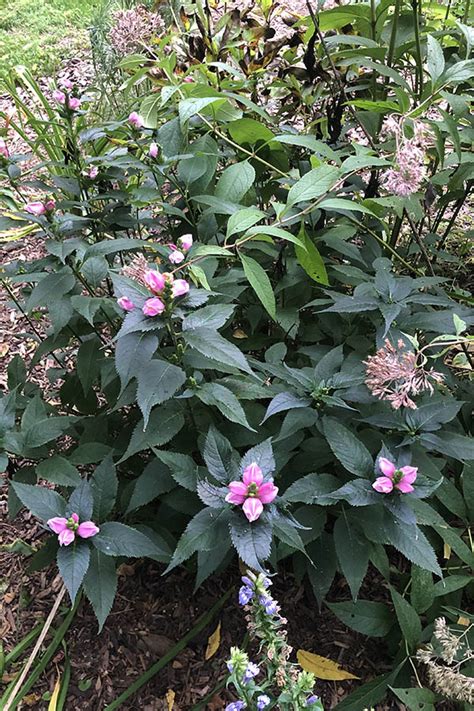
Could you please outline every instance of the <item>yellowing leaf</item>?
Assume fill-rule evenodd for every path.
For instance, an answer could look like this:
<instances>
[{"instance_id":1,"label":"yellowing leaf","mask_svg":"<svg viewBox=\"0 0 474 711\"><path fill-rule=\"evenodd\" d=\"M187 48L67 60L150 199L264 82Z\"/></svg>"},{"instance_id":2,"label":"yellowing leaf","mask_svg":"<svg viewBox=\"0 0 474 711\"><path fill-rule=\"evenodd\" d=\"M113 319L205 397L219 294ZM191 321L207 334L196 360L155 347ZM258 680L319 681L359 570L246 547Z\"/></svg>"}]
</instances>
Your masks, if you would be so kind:
<instances>
[{"instance_id":1,"label":"yellowing leaf","mask_svg":"<svg viewBox=\"0 0 474 711\"><path fill-rule=\"evenodd\" d=\"M221 623L220 621L215 630L208 639L208 642L205 654L205 660L209 660L217 651L220 645L221 639Z\"/></svg>"},{"instance_id":2,"label":"yellowing leaf","mask_svg":"<svg viewBox=\"0 0 474 711\"><path fill-rule=\"evenodd\" d=\"M175 691L169 688L166 694L166 700L168 708L168 711L172 711L174 705L175 695Z\"/></svg>"},{"instance_id":3,"label":"yellowing leaf","mask_svg":"<svg viewBox=\"0 0 474 711\"><path fill-rule=\"evenodd\" d=\"M48 707L48 711L56 711L57 707L57 703L59 695L61 683L60 682L60 677L58 676L50 701Z\"/></svg>"},{"instance_id":4,"label":"yellowing leaf","mask_svg":"<svg viewBox=\"0 0 474 711\"><path fill-rule=\"evenodd\" d=\"M338 663L326 658L303 650L297 650L297 658L298 662L305 671L312 672L317 678L321 679L339 681L339 680L358 679L358 677L342 669Z\"/></svg>"},{"instance_id":5,"label":"yellowing leaf","mask_svg":"<svg viewBox=\"0 0 474 711\"><path fill-rule=\"evenodd\" d=\"M451 556L451 548L449 544L445 543L444 544L444 559L449 560Z\"/></svg>"},{"instance_id":6,"label":"yellowing leaf","mask_svg":"<svg viewBox=\"0 0 474 711\"><path fill-rule=\"evenodd\" d=\"M457 621L457 624L468 627L471 623L470 624L470 619L466 618L467 617L460 616Z\"/></svg>"}]
</instances>

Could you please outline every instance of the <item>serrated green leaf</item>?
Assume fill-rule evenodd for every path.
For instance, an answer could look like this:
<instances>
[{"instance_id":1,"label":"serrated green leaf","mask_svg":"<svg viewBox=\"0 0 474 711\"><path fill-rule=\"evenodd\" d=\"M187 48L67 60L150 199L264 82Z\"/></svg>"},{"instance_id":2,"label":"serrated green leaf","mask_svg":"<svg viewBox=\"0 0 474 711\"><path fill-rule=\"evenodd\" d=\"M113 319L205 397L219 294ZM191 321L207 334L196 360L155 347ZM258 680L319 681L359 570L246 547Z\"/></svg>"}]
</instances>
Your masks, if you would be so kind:
<instances>
[{"instance_id":1,"label":"serrated green leaf","mask_svg":"<svg viewBox=\"0 0 474 711\"><path fill-rule=\"evenodd\" d=\"M90 549L87 543L76 541L68 546L61 546L57 552L57 565L65 586L70 596L72 603L74 603L77 594L86 574L89 565L90 557Z\"/></svg>"},{"instance_id":2,"label":"serrated green leaf","mask_svg":"<svg viewBox=\"0 0 474 711\"><path fill-rule=\"evenodd\" d=\"M363 600L359 600L355 602L339 602L335 603L325 602L329 608L344 624L362 634L373 637L385 637L388 633L393 625L393 614L387 605L377 602Z\"/></svg>"},{"instance_id":3,"label":"serrated green leaf","mask_svg":"<svg viewBox=\"0 0 474 711\"><path fill-rule=\"evenodd\" d=\"M422 630L420 619L414 608L410 604L393 586L389 586L397 617L403 636L407 643L409 649L413 652L421 638Z\"/></svg>"},{"instance_id":4,"label":"serrated green leaf","mask_svg":"<svg viewBox=\"0 0 474 711\"><path fill-rule=\"evenodd\" d=\"M241 253L239 255L241 260L245 275L260 301L272 319L276 320L276 306L275 297L270 280L266 272L256 260Z\"/></svg>"},{"instance_id":5,"label":"serrated green leaf","mask_svg":"<svg viewBox=\"0 0 474 711\"><path fill-rule=\"evenodd\" d=\"M241 560L252 569L265 573L264 563L269 558L272 539L272 528L270 524L260 519L250 523L241 512L233 515L230 525L230 533L232 542Z\"/></svg>"},{"instance_id":6,"label":"serrated green leaf","mask_svg":"<svg viewBox=\"0 0 474 711\"><path fill-rule=\"evenodd\" d=\"M374 463L371 454L365 446L352 432L339 422L332 418L324 418L324 433L331 449L336 457L347 470L357 476L366 477L372 474L374 469Z\"/></svg>"},{"instance_id":7,"label":"serrated green leaf","mask_svg":"<svg viewBox=\"0 0 474 711\"><path fill-rule=\"evenodd\" d=\"M51 518L64 516L66 508L66 500L57 492L42 486L36 486L13 481L10 485L22 504L41 520L46 521Z\"/></svg>"},{"instance_id":8,"label":"serrated green leaf","mask_svg":"<svg viewBox=\"0 0 474 711\"><path fill-rule=\"evenodd\" d=\"M151 411L154 406L162 403L171 398L179 390L186 380L186 374L182 369L163 360L159 360L155 359L144 365L136 374L138 384L137 393L137 402L143 415L145 430L147 426Z\"/></svg>"},{"instance_id":9,"label":"serrated green leaf","mask_svg":"<svg viewBox=\"0 0 474 711\"><path fill-rule=\"evenodd\" d=\"M255 431L249 424L244 410L239 401L232 391L217 382L209 382L201 385L196 391L196 396L203 402L208 405L217 407L224 416L229 420L245 427L250 430Z\"/></svg>"},{"instance_id":10,"label":"serrated green leaf","mask_svg":"<svg viewBox=\"0 0 474 711\"><path fill-rule=\"evenodd\" d=\"M304 201L308 201L320 196L330 191L337 180L338 174L338 170L332 166L327 165L323 165L309 171L292 186L289 191L286 205L291 206Z\"/></svg>"},{"instance_id":11,"label":"serrated green leaf","mask_svg":"<svg viewBox=\"0 0 474 711\"><path fill-rule=\"evenodd\" d=\"M104 555L95 549L92 548L89 568L84 580L84 591L92 606L98 622L99 632L101 631L108 615L111 611L117 588L117 577L115 561L109 556Z\"/></svg>"},{"instance_id":12,"label":"serrated green leaf","mask_svg":"<svg viewBox=\"0 0 474 711\"><path fill-rule=\"evenodd\" d=\"M324 262L318 250L302 226L298 236L304 247L295 246L295 249L298 262L311 279L317 282L325 285L329 285L328 276Z\"/></svg>"},{"instance_id":13,"label":"serrated green leaf","mask_svg":"<svg viewBox=\"0 0 474 711\"><path fill-rule=\"evenodd\" d=\"M348 582L351 592L353 600L357 599L359 590L367 572L371 548L370 544L366 541L354 527L350 525L345 515L341 514L337 520L334 527L334 537L336 552L342 572Z\"/></svg>"},{"instance_id":14,"label":"serrated green leaf","mask_svg":"<svg viewBox=\"0 0 474 711\"><path fill-rule=\"evenodd\" d=\"M106 522L100 526L100 532L92 537L91 541L96 549L109 556L142 557L155 554L160 552L148 537L136 529L121 523L115 522Z\"/></svg>"}]
</instances>

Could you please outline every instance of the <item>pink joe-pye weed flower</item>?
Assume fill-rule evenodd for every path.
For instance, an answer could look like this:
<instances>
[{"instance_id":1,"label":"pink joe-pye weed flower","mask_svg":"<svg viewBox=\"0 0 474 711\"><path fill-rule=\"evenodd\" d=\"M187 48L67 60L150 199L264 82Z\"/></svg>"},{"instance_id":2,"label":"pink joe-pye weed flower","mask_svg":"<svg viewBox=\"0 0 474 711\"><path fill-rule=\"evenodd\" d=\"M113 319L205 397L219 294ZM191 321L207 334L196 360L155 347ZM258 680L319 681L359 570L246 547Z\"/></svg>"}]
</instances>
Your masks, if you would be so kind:
<instances>
[{"instance_id":1,"label":"pink joe-pye weed flower","mask_svg":"<svg viewBox=\"0 0 474 711\"><path fill-rule=\"evenodd\" d=\"M169 260L172 264L177 265L183 262L185 258L184 254L180 251L173 245L171 248L172 250L169 256Z\"/></svg>"},{"instance_id":2,"label":"pink joe-pye weed flower","mask_svg":"<svg viewBox=\"0 0 474 711\"><path fill-rule=\"evenodd\" d=\"M62 91L58 89L55 89L52 93L53 100L60 104L65 104L66 100L66 94Z\"/></svg>"},{"instance_id":3,"label":"pink joe-pye weed flower","mask_svg":"<svg viewBox=\"0 0 474 711\"><path fill-rule=\"evenodd\" d=\"M193 244L193 236L190 234L186 234L179 237L178 242L179 247L185 252L189 251L191 248Z\"/></svg>"},{"instance_id":4,"label":"pink joe-pye weed flower","mask_svg":"<svg viewBox=\"0 0 474 711\"><path fill-rule=\"evenodd\" d=\"M158 145L154 142L153 141L150 145L148 155L153 159L154 159L158 156L159 150L159 149Z\"/></svg>"},{"instance_id":5,"label":"pink joe-pye weed flower","mask_svg":"<svg viewBox=\"0 0 474 711\"><path fill-rule=\"evenodd\" d=\"M46 211L45 203L38 201L28 203L25 207L25 211L35 216L42 216Z\"/></svg>"},{"instance_id":6,"label":"pink joe-pye weed flower","mask_svg":"<svg viewBox=\"0 0 474 711\"><path fill-rule=\"evenodd\" d=\"M118 298L117 303L124 311L129 312L135 309L135 304L127 297L125 296Z\"/></svg>"},{"instance_id":7,"label":"pink joe-pye weed flower","mask_svg":"<svg viewBox=\"0 0 474 711\"><path fill-rule=\"evenodd\" d=\"M263 511L264 504L270 503L274 500L278 493L278 489L273 483L273 479L263 483L263 474L261 468L254 461L243 470L242 481L233 481L228 486L229 492L226 497L227 502L238 505L242 505L243 511L249 522L253 522L259 518Z\"/></svg>"},{"instance_id":8,"label":"pink joe-pye weed flower","mask_svg":"<svg viewBox=\"0 0 474 711\"><path fill-rule=\"evenodd\" d=\"M186 280L182 279L175 279L172 285L172 294L173 298L185 295L189 292L190 286Z\"/></svg>"},{"instance_id":9,"label":"pink joe-pye weed flower","mask_svg":"<svg viewBox=\"0 0 474 711\"><path fill-rule=\"evenodd\" d=\"M158 271L154 270L149 270L144 273L143 279L144 283L149 287L152 292L156 293L160 293L164 290L166 282L166 277Z\"/></svg>"},{"instance_id":10,"label":"pink joe-pye weed flower","mask_svg":"<svg viewBox=\"0 0 474 711\"><path fill-rule=\"evenodd\" d=\"M166 308L164 303L158 296L153 298L147 299L142 309L145 316L153 317L162 314Z\"/></svg>"},{"instance_id":11,"label":"pink joe-pye weed flower","mask_svg":"<svg viewBox=\"0 0 474 711\"><path fill-rule=\"evenodd\" d=\"M71 544L75 539L76 535L85 539L95 536L100 530L98 526L91 521L86 521L79 524L79 517L76 513L72 513L70 518L59 517L55 517L48 520L47 524L52 531L58 535L58 539L61 546L66 546Z\"/></svg>"},{"instance_id":12,"label":"pink joe-pye weed flower","mask_svg":"<svg viewBox=\"0 0 474 711\"><path fill-rule=\"evenodd\" d=\"M393 462L381 456L378 461L379 468L383 475L377 478L372 485L374 489L380 493L391 493L395 488L403 493L409 493L415 490L412 485L415 481L417 477L418 471L417 467L405 466L398 468Z\"/></svg>"},{"instance_id":13,"label":"pink joe-pye weed flower","mask_svg":"<svg viewBox=\"0 0 474 711\"><path fill-rule=\"evenodd\" d=\"M142 118L137 112L133 111L134 112L131 112L128 118L128 122L135 128L138 129L144 126L144 122Z\"/></svg>"},{"instance_id":14,"label":"pink joe-pye weed flower","mask_svg":"<svg viewBox=\"0 0 474 711\"><path fill-rule=\"evenodd\" d=\"M6 143L4 139L0 137L0 156L7 158L9 157L9 151Z\"/></svg>"},{"instance_id":15,"label":"pink joe-pye weed flower","mask_svg":"<svg viewBox=\"0 0 474 711\"><path fill-rule=\"evenodd\" d=\"M73 87L73 83L70 79L66 78L62 78L64 79L60 80L60 85L64 88L68 90L72 89Z\"/></svg>"}]
</instances>

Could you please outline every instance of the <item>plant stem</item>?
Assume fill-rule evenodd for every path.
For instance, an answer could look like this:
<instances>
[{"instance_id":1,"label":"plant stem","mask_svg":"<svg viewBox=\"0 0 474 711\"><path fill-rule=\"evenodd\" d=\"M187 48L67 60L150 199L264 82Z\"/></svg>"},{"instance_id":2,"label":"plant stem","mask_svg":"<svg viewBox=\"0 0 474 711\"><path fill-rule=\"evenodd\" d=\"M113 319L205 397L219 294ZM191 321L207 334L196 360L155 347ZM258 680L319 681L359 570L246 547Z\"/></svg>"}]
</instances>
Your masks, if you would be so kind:
<instances>
[{"instance_id":1,"label":"plant stem","mask_svg":"<svg viewBox=\"0 0 474 711\"><path fill-rule=\"evenodd\" d=\"M386 63L389 68L392 63L394 55L397 34L398 28L398 23L401 6L401 0L396 0L393 14L392 23L392 28L387 57Z\"/></svg>"},{"instance_id":2,"label":"plant stem","mask_svg":"<svg viewBox=\"0 0 474 711\"><path fill-rule=\"evenodd\" d=\"M416 50L417 56L416 60L417 64L417 77L415 90L418 96L420 102L423 91L423 70L421 46L420 35L419 21L418 0L412 0L412 5Z\"/></svg>"},{"instance_id":3,"label":"plant stem","mask_svg":"<svg viewBox=\"0 0 474 711\"><path fill-rule=\"evenodd\" d=\"M432 276L436 276L431 262L427 251L419 233L410 215L405 211L411 229L415 239L418 245L427 264L429 270Z\"/></svg>"}]
</instances>

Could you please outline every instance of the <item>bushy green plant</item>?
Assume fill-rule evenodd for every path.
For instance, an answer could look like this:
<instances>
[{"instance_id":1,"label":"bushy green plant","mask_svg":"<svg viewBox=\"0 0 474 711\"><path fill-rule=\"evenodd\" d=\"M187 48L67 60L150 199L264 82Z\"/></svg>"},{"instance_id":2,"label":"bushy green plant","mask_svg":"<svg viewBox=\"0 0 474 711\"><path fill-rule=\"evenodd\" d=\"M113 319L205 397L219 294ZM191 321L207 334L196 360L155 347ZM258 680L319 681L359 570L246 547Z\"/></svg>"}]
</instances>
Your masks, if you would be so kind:
<instances>
[{"instance_id":1,"label":"bushy green plant","mask_svg":"<svg viewBox=\"0 0 474 711\"><path fill-rule=\"evenodd\" d=\"M214 29L204 13L186 18L188 33L163 37L155 60L135 55L121 62L130 88L146 76L155 88L129 116L102 123L87 115L88 103L73 87L59 88L49 125L35 124L46 175L37 198L3 223L17 230L33 223L46 240L43 258L9 265L3 270L3 283L32 324L43 314L49 324L29 367L50 353L57 364L48 370L49 393L30 381L23 361L16 356L8 366L8 393L1 399L3 463L14 462L9 506L13 516L22 503L72 541L64 547L51 536L46 548L57 560L72 599L82 583L102 625L112 603L116 584L114 557L147 555L172 567L190 561L198 585L237 556L255 571L290 566L299 580L307 578L321 606L338 570L346 579L353 600L329 604L341 621L365 634L390 637L397 651L395 669L340 706L354 711L376 702L397 679L407 677L408 662L447 592L460 604L474 558L468 535L472 509L474 447L469 437L470 361L468 327L474 320L469 294L443 275L446 242L472 186L471 129L468 102L473 70L469 27L450 19L444 30L437 7L429 6L424 23L413 25L413 7L387 3L375 8L364 4L324 11L308 19L297 40L271 51L276 73L267 72L265 32L239 29L227 14ZM388 606L357 597L371 563L389 584L397 625ZM1 156L9 203L23 192L22 156L9 155L7 140ZM99 530L83 541L78 526L90 518ZM182 56L199 48L199 58L187 72ZM455 366L456 349L465 356L462 369ZM11 289L14 283L24 284L20 300ZM301 80L296 72L301 55L306 70ZM269 7L259 27L267 27ZM416 78L408 72L416 59Z\"/></svg>"}]
</instances>

